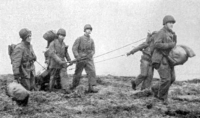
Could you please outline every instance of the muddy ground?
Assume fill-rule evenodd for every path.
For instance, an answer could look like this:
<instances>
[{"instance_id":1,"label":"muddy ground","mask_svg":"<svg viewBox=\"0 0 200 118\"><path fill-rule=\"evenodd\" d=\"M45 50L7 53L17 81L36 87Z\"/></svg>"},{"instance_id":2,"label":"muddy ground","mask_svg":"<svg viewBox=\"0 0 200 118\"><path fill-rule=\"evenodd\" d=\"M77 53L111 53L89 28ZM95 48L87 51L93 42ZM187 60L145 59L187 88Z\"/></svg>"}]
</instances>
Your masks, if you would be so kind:
<instances>
[{"instance_id":1,"label":"muddy ground","mask_svg":"<svg viewBox=\"0 0 200 118\"><path fill-rule=\"evenodd\" d=\"M171 118L175 117L186 118L196 118L200 117L200 80L196 79L190 81L178 82L174 83L170 89L169 96L169 105L164 105L158 100L151 96L147 97L143 97L142 94L138 94L139 90L139 86L137 91L133 91L131 88L130 82L133 77L122 77L107 75L109 76L99 76L97 88L99 89L99 92L95 94L86 94L85 92L87 84L87 79L83 78L80 85L75 91L74 93L68 94L63 94L59 92L50 92L52 93L41 91L31 92L29 103L28 107L18 107L16 104L12 105L12 100L5 95L5 82L13 79L13 75L0 75L0 118ZM157 82L156 79L153 83Z\"/></svg>"}]
</instances>

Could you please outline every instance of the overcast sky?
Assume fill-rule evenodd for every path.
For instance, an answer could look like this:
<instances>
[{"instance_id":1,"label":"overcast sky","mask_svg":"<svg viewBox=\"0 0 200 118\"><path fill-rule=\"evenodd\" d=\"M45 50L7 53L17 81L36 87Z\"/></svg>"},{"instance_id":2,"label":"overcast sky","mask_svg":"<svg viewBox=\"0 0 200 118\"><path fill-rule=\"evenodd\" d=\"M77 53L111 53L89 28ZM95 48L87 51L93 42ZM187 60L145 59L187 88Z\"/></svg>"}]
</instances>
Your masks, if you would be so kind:
<instances>
[{"instance_id":1,"label":"overcast sky","mask_svg":"<svg viewBox=\"0 0 200 118\"><path fill-rule=\"evenodd\" d=\"M76 38L83 35L83 28L85 24L91 24L93 28L93 31L91 35L94 40L96 47L96 56L106 52L123 46L130 43L146 37L148 30L153 31L159 30L163 27L162 24L163 17L166 15L172 15L177 21L174 26L174 31L176 32L178 39L178 44L186 45L192 48L196 54L196 57L189 59L184 65L176 67L176 74L177 80L200 78L200 13L200 1L196 0L50 0L1 0L0 9L0 55L0 74L12 73L12 68L8 54L8 45L12 43L16 44L20 42L19 34L19 30L26 27L32 31L32 44L39 62L44 65L44 59L43 52L46 46L46 42L42 37L47 30L57 30L60 28L66 29L67 34L64 41L69 47L69 53L72 59L74 59L72 52L72 46ZM138 75L140 71L140 64L141 52L139 52L134 55L127 57L126 56L112 60L96 64L96 70L98 75L105 75L109 74L113 75L134 76ZM95 59L95 61L98 61L124 54L143 42L140 42L115 52ZM41 70L41 67L36 63L36 71ZM68 70L68 73L73 74L75 70ZM156 71L155 72L155 77L159 77ZM75 67L73 66L69 68Z\"/></svg>"}]
</instances>

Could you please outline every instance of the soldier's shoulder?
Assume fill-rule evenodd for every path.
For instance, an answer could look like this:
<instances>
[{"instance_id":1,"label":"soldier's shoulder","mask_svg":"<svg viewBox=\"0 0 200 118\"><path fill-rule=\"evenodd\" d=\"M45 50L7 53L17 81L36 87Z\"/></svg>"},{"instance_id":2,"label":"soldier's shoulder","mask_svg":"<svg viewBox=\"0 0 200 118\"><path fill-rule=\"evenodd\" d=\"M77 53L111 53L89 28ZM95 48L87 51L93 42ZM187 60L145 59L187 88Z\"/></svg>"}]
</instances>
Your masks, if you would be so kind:
<instances>
[{"instance_id":1,"label":"soldier's shoulder","mask_svg":"<svg viewBox=\"0 0 200 118\"><path fill-rule=\"evenodd\" d=\"M158 36L164 36L166 32L164 31L166 30L162 29L160 30L156 33L155 37Z\"/></svg>"},{"instance_id":2,"label":"soldier's shoulder","mask_svg":"<svg viewBox=\"0 0 200 118\"><path fill-rule=\"evenodd\" d=\"M25 48L24 43L21 42L21 43L16 44L15 50L16 49L24 49Z\"/></svg>"},{"instance_id":3,"label":"soldier's shoulder","mask_svg":"<svg viewBox=\"0 0 200 118\"><path fill-rule=\"evenodd\" d=\"M81 36L77 38L76 41L78 41L84 38L82 37L84 36Z\"/></svg>"},{"instance_id":4,"label":"soldier's shoulder","mask_svg":"<svg viewBox=\"0 0 200 118\"><path fill-rule=\"evenodd\" d=\"M25 45L21 42L17 44L16 43L16 47L23 47Z\"/></svg>"},{"instance_id":5,"label":"soldier's shoulder","mask_svg":"<svg viewBox=\"0 0 200 118\"><path fill-rule=\"evenodd\" d=\"M55 40L53 40L49 45L49 47L53 46L55 42Z\"/></svg>"},{"instance_id":6,"label":"soldier's shoulder","mask_svg":"<svg viewBox=\"0 0 200 118\"><path fill-rule=\"evenodd\" d=\"M84 34L83 36L78 37L77 39L80 39L78 40L85 38Z\"/></svg>"},{"instance_id":7,"label":"soldier's shoulder","mask_svg":"<svg viewBox=\"0 0 200 118\"><path fill-rule=\"evenodd\" d=\"M165 30L164 29L160 29L157 33L165 33Z\"/></svg>"}]
</instances>

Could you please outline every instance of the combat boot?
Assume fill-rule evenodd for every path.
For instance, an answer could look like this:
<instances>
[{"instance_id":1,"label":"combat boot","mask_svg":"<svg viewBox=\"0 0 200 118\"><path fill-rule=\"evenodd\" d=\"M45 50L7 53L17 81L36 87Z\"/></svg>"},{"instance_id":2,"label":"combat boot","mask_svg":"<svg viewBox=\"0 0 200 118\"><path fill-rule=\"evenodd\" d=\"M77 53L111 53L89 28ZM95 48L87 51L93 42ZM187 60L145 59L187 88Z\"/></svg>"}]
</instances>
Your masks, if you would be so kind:
<instances>
[{"instance_id":1,"label":"combat boot","mask_svg":"<svg viewBox=\"0 0 200 118\"><path fill-rule=\"evenodd\" d=\"M131 83L132 85L132 89L135 90L136 90L136 84L134 80L132 80Z\"/></svg>"},{"instance_id":2,"label":"combat boot","mask_svg":"<svg viewBox=\"0 0 200 118\"><path fill-rule=\"evenodd\" d=\"M69 86L71 87L68 89L73 90L78 86L73 84Z\"/></svg>"},{"instance_id":3,"label":"combat boot","mask_svg":"<svg viewBox=\"0 0 200 118\"><path fill-rule=\"evenodd\" d=\"M98 93L98 90L93 88L95 87L91 85L89 85L88 91L85 92L88 93Z\"/></svg>"},{"instance_id":4,"label":"combat boot","mask_svg":"<svg viewBox=\"0 0 200 118\"><path fill-rule=\"evenodd\" d=\"M166 99L163 99L163 105L168 105L169 103L168 98L164 98Z\"/></svg>"},{"instance_id":5,"label":"combat boot","mask_svg":"<svg viewBox=\"0 0 200 118\"><path fill-rule=\"evenodd\" d=\"M152 91L154 97L157 98L158 98L158 91L155 89L157 88L151 87L151 91Z\"/></svg>"},{"instance_id":6,"label":"combat boot","mask_svg":"<svg viewBox=\"0 0 200 118\"><path fill-rule=\"evenodd\" d=\"M70 90L66 89L61 89L57 91L63 94L70 94L72 92Z\"/></svg>"}]
</instances>

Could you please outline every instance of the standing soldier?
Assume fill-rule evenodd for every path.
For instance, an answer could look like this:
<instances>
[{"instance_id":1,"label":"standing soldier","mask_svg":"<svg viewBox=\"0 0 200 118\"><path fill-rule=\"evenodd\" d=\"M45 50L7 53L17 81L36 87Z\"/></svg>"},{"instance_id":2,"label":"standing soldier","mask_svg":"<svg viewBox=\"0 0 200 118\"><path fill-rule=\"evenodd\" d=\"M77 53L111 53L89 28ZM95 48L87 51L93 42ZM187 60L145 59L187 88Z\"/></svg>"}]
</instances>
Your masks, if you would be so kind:
<instances>
[{"instance_id":1,"label":"standing soldier","mask_svg":"<svg viewBox=\"0 0 200 118\"><path fill-rule=\"evenodd\" d=\"M151 59L153 48L153 40L156 33L157 32L154 32L151 34L148 33L148 34L147 38L145 42L141 44L137 47L132 50L128 53L127 52L127 56L128 56L137 52L138 51L142 51L143 53L143 54L140 61L141 62L140 66L141 72L138 77L137 77L135 81L133 79L131 82L133 91L134 90L136 90L136 88L139 84L143 82L141 89L142 90L148 88L152 87L151 86L152 78L153 78L153 74L154 70L151 63Z\"/></svg>"},{"instance_id":2,"label":"standing soldier","mask_svg":"<svg viewBox=\"0 0 200 118\"><path fill-rule=\"evenodd\" d=\"M55 82L59 85L57 86L61 86L65 93L67 89L67 85L68 77L66 67L67 69L67 64L65 60L66 57L67 61L71 61L70 57L67 50L68 48L64 42L63 41L66 35L66 31L62 28L57 31L57 39L55 39L50 43L49 48L49 55L50 61L49 65L50 73L49 92L50 90L51 92L54 86Z\"/></svg>"},{"instance_id":3,"label":"standing soldier","mask_svg":"<svg viewBox=\"0 0 200 118\"><path fill-rule=\"evenodd\" d=\"M171 49L176 45L176 36L174 32L172 31L173 27L173 25L176 21L175 20L172 16L168 15L164 17L163 22L164 27L158 32L154 40L154 47L155 49L152 56L152 61L153 67L155 67L157 69L160 76L161 80L159 83L152 87L152 91L154 94L154 96L163 101L164 105L168 103L168 92L169 88L171 85L175 80L175 73L174 68L169 62L168 58L167 58Z\"/></svg>"},{"instance_id":4,"label":"standing soldier","mask_svg":"<svg viewBox=\"0 0 200 118\"><path fill-rule=\"evenodd\" d=\"M20 30L19 34L22 39L22 42L16 45L16 46L13 51L11 55L11 60L13 69L14 77L17 81L23 85L27 90L31 90L35 89L35 70L34 61L36 61L36 57L31 44L31 31L25 28Z\"/></svg>"},{"instance_id":5,"label":"standing soldier","mask_svg":"<svg viewBox=\"0 0 200 118\"><path fill-rule=\"evenodd\" d=\"M99 92L92 87L96 84L96 75L95 68L93 60L93 56L95 53L95 45L93 40L90 36L92 29L91 25L90 24L86 24L84 27L84 32L86 33L82 36L76 39L76 40L73 46L72 50L75 58L76 58L77 62L74 76L71 89L75 89L79 84L83 69L85 69L86 72L89 80L88 81L88 92L92 93L96 93Z\"/></svg>"}]
</instances>

